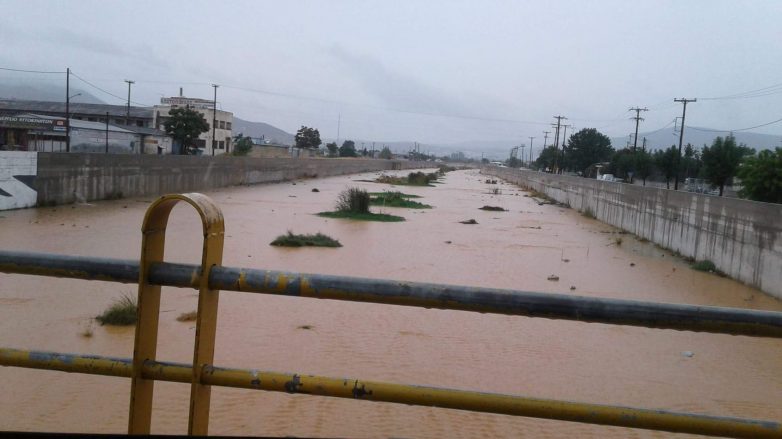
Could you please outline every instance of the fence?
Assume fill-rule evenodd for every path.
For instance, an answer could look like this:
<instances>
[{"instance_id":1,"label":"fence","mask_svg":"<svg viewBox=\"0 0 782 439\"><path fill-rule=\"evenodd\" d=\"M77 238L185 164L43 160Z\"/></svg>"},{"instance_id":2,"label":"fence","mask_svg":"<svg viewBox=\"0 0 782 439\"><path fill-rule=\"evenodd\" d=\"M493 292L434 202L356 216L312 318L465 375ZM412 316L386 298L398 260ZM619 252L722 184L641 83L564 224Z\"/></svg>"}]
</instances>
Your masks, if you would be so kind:
<instances>
[{"instance_id":1,"label":"fence","mask_svg":"<svg viewBox=\"0 0 782 439\"><path fill-rule=\"evenodd\" d=\"M446 309L624 325L764 337L782 338L782 313L739 309L669 304L468 287L221 267L224 229L222 212L207 196L192 194L162 196L152 204L144 216L141 261L0 251L0 272L138 284L138 317L133 358L119 358L0 348L0 365L130 378L131 384L128 434L149 434L152 411L152 394L155 381L190 383L191 389L188 434L208 434L211 386L218 386L399 403L605 425L719 436L752 437L782 437L782 424L776 422L577 402L348 379L220 367L213 364L219 290ZM193 364L182 364L156 360L157 333L161 285L199 289ZM204 240L201 265L163 263L166 227L171 209L179 202L188 203L196 209L202 220Z\"/></svg>"}]
</instances>

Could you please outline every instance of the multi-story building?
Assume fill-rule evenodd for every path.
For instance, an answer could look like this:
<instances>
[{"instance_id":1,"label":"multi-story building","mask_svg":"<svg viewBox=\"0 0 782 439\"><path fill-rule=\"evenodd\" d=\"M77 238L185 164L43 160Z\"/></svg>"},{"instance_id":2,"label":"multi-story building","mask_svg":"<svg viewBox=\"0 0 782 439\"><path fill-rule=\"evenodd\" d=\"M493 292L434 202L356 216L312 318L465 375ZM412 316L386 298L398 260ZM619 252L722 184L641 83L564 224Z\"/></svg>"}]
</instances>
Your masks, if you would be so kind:
<instances>
[{"instance_id":1,"label":"multi-story building","mask_svg":"<svg viewBox=\"0 0 782 439\"><path fill-rule=\"evenodd\" d=\"M201 134L196 142L200 153L206 155L217 155L229 153L231 149L232 133L233 113L214 108L214 102L209 100L185 97L181 95L177 97L161 98L161 104L153 107L153 127L164 131L164 123L168 119L170 110L176 108L190 108L200 113L209 125L209 130ZM211 124L215 121L214 130Z\"/></svg>"}]
</instances>

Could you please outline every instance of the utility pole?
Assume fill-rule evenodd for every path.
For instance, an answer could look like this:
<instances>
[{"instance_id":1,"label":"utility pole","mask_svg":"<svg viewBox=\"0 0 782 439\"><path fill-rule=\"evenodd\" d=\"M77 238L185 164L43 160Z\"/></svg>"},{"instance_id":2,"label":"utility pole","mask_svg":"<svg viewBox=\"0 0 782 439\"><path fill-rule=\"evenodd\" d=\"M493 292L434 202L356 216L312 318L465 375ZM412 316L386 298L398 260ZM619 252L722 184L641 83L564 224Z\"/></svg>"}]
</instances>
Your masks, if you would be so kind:
<instances>
[{"instance_id":1,"label":"utility pole","mask_svg":"<svg viewBox=\"0 0 782 439\"><path fill-rule=\"evenodd\" d=\"M558 173L558 158L559 134L562 120L568 120L563 116L559 115L553 117L557 119L556 129L555 152L554 169L554 173Z\"/></svg>"},{"instance_id":2,"label":"utility pole","mask_svg":"<svg viewBox=\"0 0 782 439\"><path fill-rule=\"evenodd\" d=\"M128 84L128 94L127 105L126 118L125 125L130 125L129 121L130 115L130 103L131 89L131 85L134 84L134 81L125 79L127 80L123 80Z\"/></svg>"},{"instance_id":3,"label":"utility pole","mask_svg":"<svg viewBox=\"0 0 782 439\"><path fill-rule=\"evenodd\" d=\"M338 115L338 119L337 136L337 140L336 142L339 147L340 130L341 122L341 113L339 113Z\"/></svg>"},{"instance_id":4,"label":"utility pole","mask_svg":"<svg viewBox=\"0 0 782 439\"><path fill-rule=\"evenodd\" d=\"M543 131L544 135L544 142L543 149L545 149L547 145L547 138L550 133L549 131Z\"/></svg>"},{"instance_id":5,"label":"utility pole","mask_svg":"<svg viewBox=\"0 0 782 439\"><path fill-rule=\"evenodd\" d=\"M69 84L70 70L68 67L66 70L66 107L65 111L66 139L66 152L70 152L70 118L69 105L70 99Z\"/></svg>"},{"instance_id":6,"label":"utility pole","mask_svg":"<svg viewBox=\"0 0 782 439\"><path fill-rule=\"evenodd\" d=\"M213 111L212 132L212 156L216 155L215 154L216 142L216 116L217 108L216 104L217 92L217 88L220 86L216 84L211 84L214 89Z\"/></svg>"},{"instance_id":7,"label":"utility pole","mask_svg":"<svg viewBox=\"0 0 782 439\"><path fill-rule=\"evenodd\" d=\"M109 146L109 112L106 112L105 136L105 153L108 154Z\"/></svg>"},{"instance_id":8,"label":"utility pole","mask_svg":"<svg viewBox=\"0 0 782 439\"><path fill-rule=\"evenodd\" d=\"M633 147L633 152L635 152L637 148L637 146L639 123L641 121L645 119L641 117L640 116L640 112L643 111L649 111L647 110L649 109L645 108L635 107L637 108L631 108L627 111L633 111L637 112L635 117L631 117L631 120L636 120L635 137Z\"/></svg>"},{"instance_id":9,"label":"utility pole","mask_svg":"<svg viewBox=\"0 0 782 439\"><path fill-rule=\"evenodd\" d=\"M567 120L567 118L563 116L560 115L556 116L552 116L557 120L556 129L556 133L555 148L558 148L559 144L559 134L561 126L561 121L564 120L562 119ZM554 126L553 123L552 126Z\"/></svg>"},{"instance_id":10,"label":"utility pole","mask_svg":"<svg viewBox=\"0 0 782 439\"><path fill-rule=\"evenodd\" d=\"M685 120L687 103L691 102L695 102L698 100L695 98L688 99L686 98L679 99L674 99L674 102L679 102L683 103L683 109L681 125L679 142L677 159L676 164L675 179L675 183L674 190L678 190L678 180L681 157L682 144L685 125Z\"/></svg>"},{"instance_id":11,"label":"utility pole","mask_svg":"<svg viewBox=\"0 0 782 439\"><path fill-rule=\"evenodd\" d=\"M647 139L644 135L643 140L642 150L645 151L646 151L646 147Z\"/></svg>"},{"instance_id":12,"label":"utility pole","mask_svg":"<svg viewBox=\"0 0 782 439\"><path fill-rule=\"evenodd\" d=\"M528 166L531 168L532 162L532 158L533 140L536 138L531 136L530 138L529 136L530 142L530 150Z\"/></svg>"}]
</instances>

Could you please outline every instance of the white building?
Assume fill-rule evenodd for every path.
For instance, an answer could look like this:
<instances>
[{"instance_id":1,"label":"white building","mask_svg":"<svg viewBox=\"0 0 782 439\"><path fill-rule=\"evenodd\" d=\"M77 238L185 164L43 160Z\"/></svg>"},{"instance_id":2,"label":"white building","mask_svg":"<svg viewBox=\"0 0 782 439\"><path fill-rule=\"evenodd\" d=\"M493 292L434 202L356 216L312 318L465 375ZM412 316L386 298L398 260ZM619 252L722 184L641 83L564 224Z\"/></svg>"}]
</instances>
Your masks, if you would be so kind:
<instances>
[{"instance_id":1,"label":"white building","mask_svg":"<svg viewBox=\"0 0 782 439\"><path fill-rule=\"evenodd\" d=\"M182 97L181 92L179 97L161 98L161 104L153 107L153 127L161 130L165 130L164 124L168 117L170 110L174 108L189 108L201 113L209 125L209 130L200 135L197 144L200 154L207 155L218 155L231 152L233 113L217 109L215 116L214 104L212 100ZM213 120L216 120L215 130L212 126Z\"/></svg>"}]
</instances>

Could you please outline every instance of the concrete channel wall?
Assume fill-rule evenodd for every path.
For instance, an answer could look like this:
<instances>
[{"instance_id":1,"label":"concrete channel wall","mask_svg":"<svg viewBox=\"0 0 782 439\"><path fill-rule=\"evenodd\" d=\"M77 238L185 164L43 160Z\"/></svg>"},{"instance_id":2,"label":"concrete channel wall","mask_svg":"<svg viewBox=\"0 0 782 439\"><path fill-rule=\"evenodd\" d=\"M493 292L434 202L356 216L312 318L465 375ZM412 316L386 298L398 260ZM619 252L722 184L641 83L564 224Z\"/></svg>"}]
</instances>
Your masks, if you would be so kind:
<instances>
[{"instance_id":1,"label":"concrete channel wall","mask_svg":"<svg viewBox=\"0 0 782 439\"><path fill-rule=\"evenodd\" d=\"M205 190L236 185L276 182L305 178L323 177L373 171L432 167L432 163L391 160L357 159L215 157L160 155L138 155L71 153L37 153L37 172L34 185L37 191L37 204L41 206L126 197L149 196Z\"/></svg>"},{"instance_id":2,"label":"concrete channel wall","mask_svg":"<svg viewBox=\"0 0 782 439\"><path fill-rule=\"evenodd\" d=\"M722 271L733 278L758 288L778 298L782 298L782 205L721 197L567 176L549 174L526 170L494 167L483 167L482 173L494 176L526 188L538 191L557 201L579 210L592 212L597 219L649 240L663 247L698 260L710 260Z\"/></svg>"}]
</instances>

